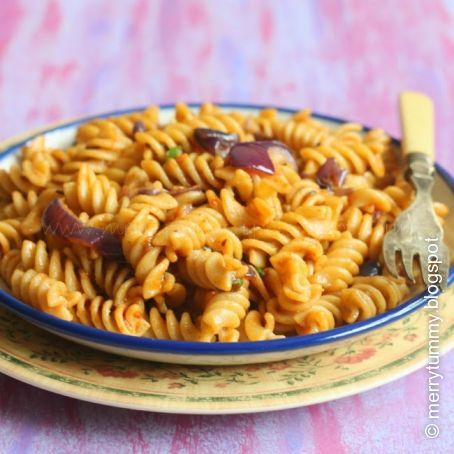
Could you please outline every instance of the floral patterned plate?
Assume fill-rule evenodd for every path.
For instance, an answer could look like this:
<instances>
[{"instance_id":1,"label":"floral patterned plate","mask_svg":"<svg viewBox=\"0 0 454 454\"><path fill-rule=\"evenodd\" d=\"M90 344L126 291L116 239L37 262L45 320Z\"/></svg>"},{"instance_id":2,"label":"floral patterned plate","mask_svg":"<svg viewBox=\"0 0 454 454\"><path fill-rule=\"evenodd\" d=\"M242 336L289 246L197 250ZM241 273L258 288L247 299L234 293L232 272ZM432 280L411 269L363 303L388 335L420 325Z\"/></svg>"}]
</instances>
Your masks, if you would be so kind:
<instances>
[{"instance_id":1,"label":"floral patterned plate","mask_svg":"<svg viewBox=\"0 0 454 454\"><path fill-rule=\"evenodd\" d=\"M302 406L339 398L364 391L396 379L424 365L428 355L428 329L429 317L426 309L419 310L393 324L374 331L365 337L345 343L334 349L285 361L264 364L237 366L182 366L149 362L116 356L72 343L36 327L0 307L0 372L41 388L83 400L115 406L150 411L203 414L240 413L274 410ZM454 302L454 288L439 297L440 309L435 313L443 319L440 328L440 339L443 353L454 347L454 313L448 309Z\"/></svg>"}]
</instances>

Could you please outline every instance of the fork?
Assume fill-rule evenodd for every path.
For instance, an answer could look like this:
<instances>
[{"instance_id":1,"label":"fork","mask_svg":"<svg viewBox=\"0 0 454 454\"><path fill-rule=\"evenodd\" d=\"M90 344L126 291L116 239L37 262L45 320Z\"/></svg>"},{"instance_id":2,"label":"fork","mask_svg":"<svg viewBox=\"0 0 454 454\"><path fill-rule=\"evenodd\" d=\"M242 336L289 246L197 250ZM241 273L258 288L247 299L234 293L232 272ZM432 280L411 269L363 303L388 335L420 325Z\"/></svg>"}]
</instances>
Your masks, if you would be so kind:
<instances>
[{"instance_id":1,"label":"fork","mask_svg":"<svg viewBox=\"0 0 454 454\"><path fill-rule=\"evenodd\" d=\"M426 286L435 284L444 290L447 286L449 262L449 252L447 247L443 242L443 230L434 212L431 193L435 171L433 158L434 154L434 145L433 104L430 98L423 94L415 92L403 92L400 97L400 116L403 139L402 148L403 154L407 159L410 176L416 191L415 197L411 205L398 216L392 229L386 234L383 244L383 252L385 264L391 273L397 278L396 253L400 251L403 265L406 275L411 281L415 281L413 271L414 259L418 256L423 280Z\"/></svg>"}]
</instances>

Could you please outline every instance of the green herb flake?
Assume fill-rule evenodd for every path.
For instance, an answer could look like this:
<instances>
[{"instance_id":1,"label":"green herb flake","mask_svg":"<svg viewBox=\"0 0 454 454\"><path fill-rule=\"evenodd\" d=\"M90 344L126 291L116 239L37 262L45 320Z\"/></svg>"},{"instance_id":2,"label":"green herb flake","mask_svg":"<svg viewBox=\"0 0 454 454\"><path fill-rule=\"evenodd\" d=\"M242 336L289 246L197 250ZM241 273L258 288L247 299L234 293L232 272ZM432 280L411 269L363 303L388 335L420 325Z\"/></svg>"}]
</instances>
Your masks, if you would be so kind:
<instances>
[{"instance_id":1,"label":"green herb flake","mask_svg":"<svg viewBox=\"0 0 454 454\"><path fill-rule=\"evenodd\" d=\"M242 287L244 283L243 279L238 279L236 278L232 280L232 285L234 288L238 288Z\"/></svg>"},{"instance_id":2,"label":"green herb flake","mask_svg":"<svg viewBox=\"0 0 454 454\"><path fill-rule=\"evenodd\" d=\"M264 268L259 267L255 267L255 269L258 275L263 278L265 274L265 272Z\"/></svg>"},{"instance_id":3,"label":"green herb flake","mask_svg":"<svg viewBox=\"0 0 454 454\"><path fill-rule=\"evenodd\" d=\"M176 146L174 147L169 148L166 154L167 159L174 159L181 154L182 154L182 150L181 147Z\"/></svg>"}]
</instances>

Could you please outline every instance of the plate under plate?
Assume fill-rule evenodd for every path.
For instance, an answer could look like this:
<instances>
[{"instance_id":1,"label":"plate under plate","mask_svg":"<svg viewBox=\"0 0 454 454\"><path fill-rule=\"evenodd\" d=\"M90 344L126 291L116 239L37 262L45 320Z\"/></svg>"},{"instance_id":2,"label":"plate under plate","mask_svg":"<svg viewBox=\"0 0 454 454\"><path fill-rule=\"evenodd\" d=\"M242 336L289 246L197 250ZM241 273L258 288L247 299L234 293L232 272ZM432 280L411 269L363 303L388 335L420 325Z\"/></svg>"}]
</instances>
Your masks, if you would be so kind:
<instances>
[{"instance_id":1,"label":"plate under plate","mask_svg":"<svg viewBox=\"0 0 454 454\"><path fill-rule=\"evenodd\" d=\"M87 401L120 407L151 411L175 413L210 414L242 413L282 409L318 403L358 393L392 381L426 364L428 355L427 332L428 317L425 309L416 312L392 325L385 326L358 340L354 340L332 350L291 360L264 364L237 366L182 366L135 360L90 349L62 339L38 328L15 316L4 308L0 308L0 372L49 391ZM440 330L441 350L445 353L454 346L454 313L449 309L454 303L454 289L440 296L440 314L443 320Z\"/></svg>"}]
</instances>

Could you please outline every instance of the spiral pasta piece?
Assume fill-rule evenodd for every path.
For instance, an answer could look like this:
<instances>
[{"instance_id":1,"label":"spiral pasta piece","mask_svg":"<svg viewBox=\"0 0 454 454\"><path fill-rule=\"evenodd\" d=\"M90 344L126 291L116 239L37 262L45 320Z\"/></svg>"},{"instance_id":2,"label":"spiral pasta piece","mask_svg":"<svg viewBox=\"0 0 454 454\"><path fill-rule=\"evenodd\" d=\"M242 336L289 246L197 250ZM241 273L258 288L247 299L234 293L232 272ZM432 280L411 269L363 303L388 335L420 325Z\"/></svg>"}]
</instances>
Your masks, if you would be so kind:
<instances>
[{"instance_id":1,"label":"spiral pasta piece","mask_svg":"<svg viewBox=\"0 0 454 454\"><path fill-rule=\"evenodd\" d=\"M40 273L44 273L51 278L65 283L69 291L76 291L84 293L91 298L97 296L97 290L91 281L87 273L82 270L78 270L74 262L56 249L48 252L46 243L41 240L35 242L28 240L23 240L21 248L21 265L24 270L32 269Z\"/></svg>"},{"instance_id":2,"label":"spiral pasta piece","mask_svg":"<svg viewBox=\"0 0 454 454\"><path fill-rule=\"evenodd\" d=\"M304 207L321 207L326 206L331 210L330 217L336 225L347 203L347 196L335 196L328 191L320 188L315 189L313 185L315 183L311 180L302 180L294 184L291 192L286 195L286 200L290 206L289 211L297 211Z\"/></svg>"},{"instance_id":3,"label":"spiral pasta piece","mask_svg":"<svg viewBox=\"0 0 454 454\"><path fill-rule=\"evenodd\" d=\"M433 204L433 208L438 220L439 221L442 226L449 212L449 209L446 204L445 204L438 202L434 202Z\"/></svg>"},{"instance_id":4,"label":"spiral pasta piece","mask_svg":"<svg viewBox=\"0 0 454 454\"><path fill-rule=\"evenodd\" d=\"M143 336L150 327L143 304L136 303L115 305L112 300L105 300L102 296L98 296L92 299L83 299L78 302L75 312L76 320L81 324L112 332L135 336Z\"/></svg>"},{"instance_id":5,"label":"spiral pasta piece","mask_svg":"<svg viewBox=\"0 0 454 454\"><path fill-rule=\"evenodd\" d=\"M306 263L299 255L292 252L280 252L271 258L272 269L266 269L265 280L269 287L276 296L278 306L287 314L294 314L302 311L319 299L322 293L322 286L317 283L312 283L309 279L309 269ZM288 323L293 325L294 321L291 317ZM281 319L281 323L285 324Z\"/></svg>"},{"instance_id":6,"label":"spiral pasta piece","mask_svg":"<svg viewBox=\"0 0 454 454\"><path fill-rule=\"evenodd\" d=\"M200 287L206 289L217 289L229 292L237 280L245 276L248 270L247 266L243 265L239 260L227 255L223 255L218 252L214 252L206 250L193 250L188 255L185 260L180 262L180 270L187 281Z\"/></svg>"},{"instance_id":7,"label":"spiral pasta piece","mask_svg":"<svg viewBox=\"0 0 454 454\"><path fill-rule=\"evenodd\" d=\"M335 328L335 321L332 312L323 306L315 304L314 305L296 314L294 318L296 325L296 332L300 335L317 333L323 331L329 330Z\"/></svg>"},{"instance_id":8,"label":"spiral pasta piece","mask_svg":"<svg viewBox=\"0 0 454 454\"><path fill-rule=\"evenodd\" d=\"M73 320L73 306L77 305L84 298L81 293L70 291L63 282L51 278L44 273L40 273L32 269L25 271L16 268L11 277L11 290L13 295L32 306L57 317L69 321Z\"/></svg>"},{"instance_id":9,"label":"spiral pasta piece","mask_svg":"<svg viewBox=\"0 0 454 454\"><path fill-rule=\"evenodd\" d=\"M0 221L0 253L4 254L8 253L11 249L15 248L19 248L22 240L22 235L20 231L20 221L16 219L8 219Z\"/></svg>"},{"instance_id":10,"label":"spiral pasta piece","mask_svg":"<svg viewBox=\"0 0 454 454\"><path fill-rule=\"evenodd\" d=\"M152 242L153 246L164 247L167 258L172 262L176 262L179 256L185 257L193 250L202 248L206 243L206 233L226 226L226 222L222 215L214 209L207 207L201 207L195 209L186 215L169 223L160 230L153 238Z\"/></svg>"},{"instance_id":11,"label":"spiral pasta piece","mask_svg":"<svg viewBox=\"0 0 454 454\"><path fill-rule=\"evenodd\" d=\"M325 206L317 207L307 207L303 206L296 210L287 212L282 216L280 220L273 221L261 228L252 229L247 238L242 240L243 249L248 256L250 263L257 267L262 268L266 266L267 257L275 254L285 245L294 239L301 239L308 236L318 240L327 239L332 240L339 237L336 222L333 218L333 213L330 207Z\"/></svg>"},{"instance_id":12,"label":"spiral pasta piece","mask_svg":"<svg viewBox=\"0 0 454 454\"><path fill-rule=\"evenodd\" d=\"M252 310L248 312L245 318L244 325L245 332L248 340L254 341L280 339L286 336L281 335L274 334L275 326L275 322L274 318L272 314L267 312L262 316L258 311Z\"/></svg>"},{"instance_id":13,"label":"spiral pasta piece","mask_svg":"<svg viewBox=\"0 0 454 454\"><path fill-rule=\"evenodd\" d=\"M363 241L353 238L350 232L344 232L338 240L334 241L328 250L327 254L323 256L317 261L314 275L310 278L313 283L317 283L322 285L325 292L330 293L336 292L349 286L353 281L353 277L358 274L360 266L363 262L368 250L367 246Z\"/></svg>"},{"instance_id":14,"label":"spiral pasta piece","mask_svg":"<svg viewBox=\"0 0 454 454\"><path fill-rule=\"evenodd\" d=\"M185 303L188 296L187 286L182 282L176 282L173 286L169 291L164 294L157 295L153 298L157 308L160 313L165 314L168 310L172 310L181 307Z\"/></svg>"},{"instance_id":15,"label":"spiral pasta piece","mask_svg":"<svg viewBox=\"0 0 454 454\"><path fill-rule=\"evenodd\" d=\"M118 152L116 150L92 148L88 148L83 144L71 146L65 153L66 158L57 172L52 175L52 182L59 187L66 183L74 181L74 177L79 171L82 166L87 165L93 171L98 174L103 173L106 175L109 170L119 158Z\"/></svg>"},{"instance_id":16,"label":"spiral pasta piece","mask_svg":"<svg viewBox=\"0 0 454 454\"><path fill-rule=\"evenodd\" d=\"M3 169L0 169L0 195L3 199L10 200L11 198L11 194L15 191L25 194L31 191L39 191L39 188L24 177L20 168L18 165L12 165L8 172Z\"/></svg>"},{"instance_id":17,"label":"spiral pasta piece","mask_svg":"<svg viewBox=\"0 0 454 454\"><path fill-rule=\"evenodd\" d=\"M146 130L152 130L158 128L159 114L159 107L152 105L143 111L133 112L114 117L110 117L109 120L117 126L124 134L130 138L134 138L133 136L138 133L136 132L137 126L141 129Z\"/></svg>"},{"instance_id":18,"label":"spiral pasta piece","mask_svg":"<svg viewBox=\"0 0 454 454\"><path fill-rule=\"evenodd\" d=\"M151 187L151 194L146 193L142 194L138 193L130 198L125 196L120 199L120 210L114 215L104 214L90 218L87 224L104 223L104 228L121 236L124 236L127 227L141 211L145 212L145 216L147 220L147 229L148 235L153 236L159 229L161 223L168 219L169 214L178 207L178 200L166 192L159 189L153 194L154 189Z\"/></svg>"},{"instance_id":19,"label":"spiral pasta piece","mask_svg":"<svg viewBox=\"0 0 454 454\"><path fill-rule=\"evenodd\" d=\"M277 110L272 108L268 108L266 109L262 109L257 116L250 115L246 118L244 126L247 133L253 134L255 138L277 139L279 130L282 128L282 122L283 121L279 120Z\"/></svg>"},{"instance_id":20,"label":"spiral pasta piece","mask_svg":"<svg viewBox=\"0 0 454 454\"><path fill-rule=\"evenodd\" d=\"M351 143L347 143L335 138L330 138L317 147L303 148L300 152L301 157L306 163L304 171L311 174L316 172L326 161L329 158L334 158L338 162L340 166L355 174L363 174L367 169L371 169L374 174L379 177L383 177L385 172L384 163L381 155L375 154L366 144L357 142Z\"/></svg>"},{"instance_id":21,"label":"spiral pasta piece","mask_svg":"<svg viewBox=\"0 0 454 454\"><path fill-rule=\"evenodd\" d=\"M83 211L91 215L103 213L115 213L118 209L119 205L118 198L118 188L106 177L102 175L96 175L92 169L87 164L83 164L78 172L76 182L69 182L64 185L64 194L68 205L73 211L78 212Z\"/></svg>"},{"instance_id":22,"label":"spiral pasta piece","mask_svg":"<svg viewBox=\"0 0 454 454\"><path fill-rule=\"evenodd\" d=\"M359 188L348 196L349 206L358 207L368 212L374 212L376 211L386 213L390 213L396 216L400 211L400 210L395 201L385 192L371 188Z\"/></svg>"},{"instance_id":23,"label":"spiral pasta piece","mask_svg":"<svg viewBox=\"0 0 454 454\"><path fill-rule=\"evenodd\" d=\"M345 180L345 187L351 188L351 189L355 190L363 188L372 188L376 185L378 180L376 176L372 174L373 173L369 171L364 172L366 173L360 175L354 174L347 174Z\"/></svg>"},{"instance_id":24,"label":"spiral pasta piece","mask_svg":"<svg viewBox=\"0 0 454 454\"><path fill-rule=\"evenodd\" d=\"M59 191L55 188L49 188L43 190L38 196L35 202L28 212L24 217L20 217L21 219L20 229L22 234L29 237L36 234L40 233L42 229L41 217L46 207L55 199L59 197Z\"/></svg>"},{"instance_id":25,"label":"spiral pasta piece","mask_svg":"<svg viewBox=\"0 0 454 454\"><path fill-rule=\"evenodd\" d=\"M132 221L127 227L122 241L123 251L128 261L132 266L137 280L142 285L142 294L145 299L148 299L165 292L171 290L175 282L174 276L167 272L170 263L168 259L161 257L161 252L162 248L153 246L150 241L156 231L156 219L148 214L146 209L143 209L134 217Z\"/></svg>"},{"instance_id":26,"label":"spiral pasta piece","mask_svg":"<svg viewBox=\"0 0 454 454\"><path fill-rule=\"evenodd\" d=\"M181 103L176 105L176 117L179 122L188 125L193 129L198 128L208 128L218 130L224 132L238 134L240 140L247 140L253 138L248 134L246 133L243 126L246 119L241 114L235 113L226 113L220 110L215 106L208 104L202 105L198 114L191 112L187 105Z\"/></svg>"},{"instance_id":27,"label":"spiral pasta piece","mask_svg":"<svg viewBox=\"0 0 454 454\"><path fill-rule=\"evenodd\" d=\"M309 109L300 111L289 119L283 122L277 132L277 138L290 147L297 150L307 146L316 146L329 136L329 129L321 123L311 118L311 113Z\"/></svg>"},{"instance_id":28,"label":"spiral pasta piece","mask_svg":"<svg viewBox=\"0 0 454 454\"><path fill-rule=\"evenodd\" d=\"M131 143L130 139L127 136L111 119L105 119L99 118L90 121L80 126L77 131L76 138L77 144L82 144L89 148L97 148L109 150L117 150L122 148Z\"/></svg>"},{"instance_id":29,"label":"spiral pasta piece","mask_svg":"<svg viewBox=\"0 0 454 454\"><path fill-rule=\"evenodd\" d=\"M296 325L296 333L302 335L316 333L332 329L337 326L341 325L343 322L341 308L342 306L340 294L328 294L322 296L320 299L302 311L297 313L294 317Z\"/></svg>"},{"instance_id":30,"label":"spiral pasta piece","mask_svg":"<svg viewBox=\"0 0 454 454\"><path fill-rule=\"evenodd\" d=\"M364 135L363 142L376 154L383 154L389 151L391 146L391 140L390 136L380 129L372 129Z\"/></svg>"},{"instance_id":31,"label":"spiral pasta piece","mask_svg":"<svg viewBox=\"0 0 454 454\"><path fill-rule=\"evenodd\" d=\"M30 145L27 145L23 148L22 153L23 157L21 165L22 175L31 183L37 187L44 187L48 185L51 180L51 171L56 169L52 169L53 165L55 162L51 157L48 149L46 149L44 136L39 136L33 140Z\"/></svg>"},{"instance_id":32,"label":"spiral pasta piece","mask_svg":"<svg viewBox=\"0 0 454 454\"><path fill-rule=\"evenodd\" d=\"M363 128L361 124L350 122L343 124L331 132L330 137L334 137L346 143L359 143L363 142L362 134Z\"/></svg>"},{"instance_id":33,"label":"spiral pasta piece","mask_svg":"<svg viewBox=\"0 0 454 454\"><path fill-rule=\"evenodd\" d=\"M235 198L235 194L232 188L228 187L220 190L220 197L216 196L212 191L207 191L207 196L210 206L214 206L221 211L226 220L232 225L236 227L243 226L253 227L254 226L262 226L266 225L274 219L279 218L282 214L282 210L280 202L276 196L265 199L255 197L245 206Z\"/></svg>"},{"instance_id":34,"label":"spiral pasta piece","mask_svg":"<svg viewBox=\"0 0 454 454\"><path fill-rule=\"evenodd\" d=\"M193 150L189 139L192 137L193 130L190 126L179 122L168 124L165 128L145 131L136 133L135 138L138 143L144 145L149 152L144 154L145 157L149 159L154 159L162 163L166 160L166 155L168 150L177 147L181 149L184 153L188 153Z\"/></svg>"},{"instance_id":35,"label":"spiral pasta piece","mask_svg":"<svg viewBox=\"0 0 454 454\"><path fill-rule=\"evenodd\" d=\"M11 202L3 208L3 212L6 218L23 217L27 216L27 215L37 202L39 197L36 191L31 190L24 194L18 191L13 191L11 194Z\"/></svg>"},{"instance_id":36,"label":"spiral pasta piece","mask_svg":"<svg viewBox=\"0 0 454 454\"><path fill-rule=\"evenodd\" d=\"M21 260L20 251L17 249L13 249L1 257L0 262L0 275L7 285L10 285L13 272L17 269L20 269L21 265Z\"/></svg>"},{"instance_id":37,"label":"spiral pasta piece","mask_svg":"<svg viewBox=\"0 0 454 454\"><path fill-rule=\"evenodd\" d=\"M278 162L278 157L274 161L275 169L275 174L264 177L256 174L251 174L242 169L236 169L230 166L221 167L215 170L215 176L222 180L224 188L232 188L239 196L241 202L249 202L252 198L257 198L267 199L276 195L286 194L290 192L295 184L300 182L301 178L293 168L287 165L283 165Z\"/></svg>"},{"instance_id":38,"label":"spiral pasta piece","mask_svg":"<svg viewBox=\"0 0 454 454\"><path fill-rule=\"evenodd\" d=\"M80 273L85 273L101 292L109 298L113 300L115 305L137 302L143 302L142 293L140 286L131 268L125 264L110 260L100 256L93 257L88 249L79 247L67 250L66 248L65 253L72 261L78 265ZM94 295L85 291L88 296L91 297Z\"/></svg>"},{"instance_id":39,"label":"spiral pasta piece","mask_svg":"<svg viewBox=\"0 0 454 454\"><path fill-rule=\"evenodd\" d=\"M279 303L277 297L272 297L264 302L264 307L261 312L266 312L271 313L275 321L275 332L279 334L289 335L295 333L295 322L294 317L297 312L293 311L288 311L283 308Z\"/></svg>"},{"instance_id":40,"label":"spiral pasta piece","mask_svg":"<svg viewBox=\"0 0 454 454\"><path fill-rule=\"evenodd\" d=\"M312 206L324 201L324 197L320 194L320 190L319 185L315 182L309 179L302 179L294 185L286 196L286 202L288 203L292 210L295 210L301 206L306 205Z\"/></svg>"},{"instance_id":41,"label":"spiral pasta piece","mask_svg":"<svg viewBox=\"0 0 454 454\"><path fill-rule=\"evenodd\" d=\"M243 255L243 250L241 241L232 231L227 228L221 228L210 231L206 235L206 242L207 246L213 250L221 253L221 254L241 260Z\"/></svg>"},{"instance_id":42,"label":"spiral pasta piece","mask_svg":"<svg viewBox=\"0 0 454 454\"><path fill-rule=\"evenodd\" d=\"M410 183L404 181L400 181L393 185L390 185L383 189L383 192L389 196L393 201L396 206L401 210L406 209L410 204L413 198L414 192L413 188Z\"/></svg>"},{"instance_id":43,"label":"spiral pasta piece","mask_svg":"<svg viewBox=\"0 0 454 454\"><path fill-rule=\"evenodd\" d=\"M343 318L346 323L351 323L367 319L384 312L397 306L409 292L408 288L403 278L395 278L383 276L373 276L371 277L356 277L351 287L343 290L341 294L342 312Z\"/></svg>"},{"instance_id":44,"label":"spiral pasta piece","mask_svg":"<svg viewBox=\"0 0 454 454\"><path fill-rule=\"evenodd\" d=\"M244 286L240 290L232 292L226 292L218 293L210 298L200 318L201 341L206 342L212 342L217 337L219 341L234 342L238 340L240 335L239 328L241 322L245 317L250 304L248 297L248 291Z\"/></svg>"},{"instance_id":45,"label":"spiral pasta piece","mask_svg":"<svg viewBox=\"0 0 454 454\"><path fill-rule=\"evenodd\" d=\"M152 215L162 222L166 220L168 211L178 207L178 200L171 195L165 192L161 192L156 194L138 194L128 199L122 199L122 206L137 213L144 209L151 215Z\"/></svg>"},{"instance_id":46,"label":"spiral pasta piece","mask_svg":"<svg viewBox=\"0 0 454 454\"><path fill-rule=\"evenodd\" d=\"M383 215L377 218L373 214L365 213L357 207L353 206L349 208L342 214L340 222L340 230L350 232L354 238L356 238L364 242L368 247L367 257L376 261L382 249L383 240L386 232L386 226L392 222L393 218L390 216Z\"/></svg>"},{"instance_id":47,"label":"spiral pasta piece","mask_svg":"<svg viewBox=\"0 0 454 454\"><path fill-rule=\"evenodd\" d=\"M122 195L128 196L137 193L133 191L137 191L143 188L152 189L162 189L162 185L160 182L156 182L150 183L150 179L144 170L140 166L141 158L139 158L138 164L132 165L126 172L125 170L124 178L122 178Z\"/></svg>"},{"instance_id":48,"label":"spiral pasta piece","mask_svg":"<svg viewBox=\"0 0 454 454\"><path fill-rule=\"evenodd\" d=\"M168 159L162 164L156 160L146 158L141 163L142 168L147 174L151 180L161 182L165 188L172 189L176 184L185 187L191 187L195 185L203 189L215 188L219 189L221 184L214 174L215 170L223 165L222 158L215 157L208 153L182 153L174 159Z\"/></svg>"},{"instance_id":49,"label":"spiral pasta piece","mask_svg":"<svg viewBox=\"0 0 454 454\"><path fill-rule=\"evenodd\" d=\"M197 341L200 339L200 331L193 322L188 312L183 313L180 319L178 319L172 310L168 310L165 315L160 314L157 308L152 308L149 315L150 323L150 328L149 333L150 337L158 339L174 340Z\"/></svg>"}]
</instances>

